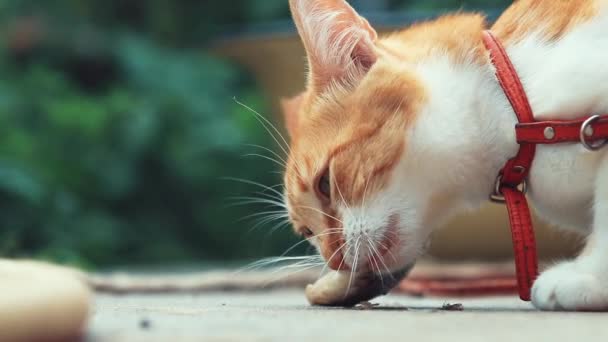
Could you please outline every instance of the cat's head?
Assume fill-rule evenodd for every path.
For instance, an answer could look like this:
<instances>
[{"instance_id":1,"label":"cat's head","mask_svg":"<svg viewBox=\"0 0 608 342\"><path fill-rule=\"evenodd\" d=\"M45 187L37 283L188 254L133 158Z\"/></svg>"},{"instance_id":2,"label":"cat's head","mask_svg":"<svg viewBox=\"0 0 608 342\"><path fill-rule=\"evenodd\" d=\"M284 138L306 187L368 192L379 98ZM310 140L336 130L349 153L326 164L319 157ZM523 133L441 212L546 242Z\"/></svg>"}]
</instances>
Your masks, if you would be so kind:
<instances>
[{"instance_id":1,"label":"cat's head","mask_svg":"<svg viewBox=\"0 0 608 342\"><path fill-rule=\"evenodd\" d=\"M379 41L375 30L343 0L290 0L293 17L307 52L309 71L307 89L300 95L283 103L286 124L291 138L291 147L285 176L286 202L294 229L317 247L332 269L365 269L380 272L393 272L411 264L425 247L430 234L429 226L439 215L443 197L433 190L433 179L426 176L431 172L423 144L413 145L413 134L429 95L425 86L411 66L399 60L403 55L390 50L395 47ZM412 58L424 57L426 50L413 48L409 51Z\"/></svg>"}]
</instances>

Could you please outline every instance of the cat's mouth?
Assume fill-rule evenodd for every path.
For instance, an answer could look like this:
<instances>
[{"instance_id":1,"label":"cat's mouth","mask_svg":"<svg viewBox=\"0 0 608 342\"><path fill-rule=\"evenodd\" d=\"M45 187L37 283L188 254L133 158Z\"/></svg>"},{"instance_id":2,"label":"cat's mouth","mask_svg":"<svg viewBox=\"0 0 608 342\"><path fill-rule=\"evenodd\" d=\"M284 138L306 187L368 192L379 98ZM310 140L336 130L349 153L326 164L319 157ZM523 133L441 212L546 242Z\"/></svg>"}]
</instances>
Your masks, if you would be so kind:
<instances>
[{"instance_id":1,"label":"cat's mouth","mask_svg":"<svg viewBox=\"0 0 608 342\"><path fill-rule=\"evenodd\" d=\"M413 262L396 271L393 271L387 279L387 275L376 275L374 278L376 283L378 280L380 277L380 282L379 291L381 295L385 295L399 284L409 273L414 266L416 262Z\"/></svg>"},{"instance_id":2,"label":"cat's mouth","mask_svg":"<svg viewBox=\"0 0 608 342\"><path fill-rule=\"evenodd\" d=\"M362 284L358 286L358 289L350 292L345 296L343 306L353 306L364 301L370 300L379 296L382 296L387 294L401 282L409 273L415 264L412 263L402 268L389 274L370 274L358 275Z\"/></svg>"}]
</instances>

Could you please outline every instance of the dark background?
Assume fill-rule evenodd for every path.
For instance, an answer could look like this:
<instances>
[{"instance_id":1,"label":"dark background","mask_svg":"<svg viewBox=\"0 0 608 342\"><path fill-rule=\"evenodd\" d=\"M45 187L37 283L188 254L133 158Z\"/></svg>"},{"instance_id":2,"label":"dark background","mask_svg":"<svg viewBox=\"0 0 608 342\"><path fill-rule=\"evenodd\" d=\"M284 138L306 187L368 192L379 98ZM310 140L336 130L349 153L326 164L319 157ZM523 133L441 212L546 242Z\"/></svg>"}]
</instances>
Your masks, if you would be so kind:
<instances>
[{"instance_id":1,"label":"dark background","mask_svg":"<svg viewBox=\"0 0 608 342\"><path fill-rule=\"evenodd\" d=\"M279 168L269 161L244 155L260 151L247 144L255 144L277 149L253 115L233 101L234 96L263 114L269 111L268 101L245 70L208 52L215 41L253 31L290 30L287 0L55 0L8 0L0 2L0 149L0 255L8 257L34 257L93 268L123 265L163 265L247 259L279 254L298 241L287 226L273 231L276 221L257 225L255 219L240 220L265 208L257 204L234 206L233 196L255 196L258 187L227 179L232 176L269 185L280 184ZM351 2L361 10L398 12L505 6L509 0L447 1L368 0Z\"/></svg>"}]
</instances>

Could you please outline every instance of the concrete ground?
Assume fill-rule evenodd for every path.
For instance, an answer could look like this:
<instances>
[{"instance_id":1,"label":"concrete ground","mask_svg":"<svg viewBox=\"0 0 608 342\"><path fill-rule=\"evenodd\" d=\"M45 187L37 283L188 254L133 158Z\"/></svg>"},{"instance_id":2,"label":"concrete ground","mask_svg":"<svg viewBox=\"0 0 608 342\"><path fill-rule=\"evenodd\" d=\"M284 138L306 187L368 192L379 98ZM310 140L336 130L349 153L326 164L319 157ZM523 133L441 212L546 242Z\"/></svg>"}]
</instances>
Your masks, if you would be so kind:
<instances>
[{"instance_id":1,"label":"concrete ground","mask_svg":"<svg viewBox=\"0 0 608 342\"><path fill-rule=\"evenodd\" d=\"M480 341L608 341L608 314L592 313L548 313L535 311L529 304L521 302L516 298L462 299L427 299L392 295L373 301L381 305L369 310L314 308L307 305L302 291L287 290L282 291L251 293L221 293L194 295L138 295L118 296L100 295L96 300L95 310L92 316L87 340L96 342L115 341L369 341L465 341L469 342ZM439 310L443 305L461 303L464 311L445 311Z\"/></svg>"}]
</instances>

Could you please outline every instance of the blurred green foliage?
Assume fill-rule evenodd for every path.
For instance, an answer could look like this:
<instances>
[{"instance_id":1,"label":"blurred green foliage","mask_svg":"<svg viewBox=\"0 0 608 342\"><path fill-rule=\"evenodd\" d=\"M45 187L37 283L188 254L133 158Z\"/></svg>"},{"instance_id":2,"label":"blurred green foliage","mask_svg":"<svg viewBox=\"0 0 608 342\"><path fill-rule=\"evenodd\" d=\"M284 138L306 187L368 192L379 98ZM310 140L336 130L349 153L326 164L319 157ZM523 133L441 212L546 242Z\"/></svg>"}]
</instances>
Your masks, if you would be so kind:
<instances>
[{"instance_id":1,"label":"blurred green foliage","mask_svg":"<svg viewBox=\"0 0 608 342\"><path fill-rule=\"evenodd\" d=\"M0 19L5 24L0 32L0 246L1 256L29 256L93 267L130 264L150 264L253 257L280 253L296 240L288 229L269 234L271 224L250 232L251 222L237 220L261 209L254 206L229 206L229 196L247 196L260 189L222 178L227 177L243 178L266 184L280 184L275 165L261 159L247 159L244 154L257 151L246 144L255 144L272 147L272 141L251 113L233 101L234 96L262 113L267 112L266 101L244 71L205 52L205 46L218 34L257 22L288 18L287 0L179 1L149 0L7 0L0 3ZM391 8L444 7L447 1L389 1ZM462 1L448 1L454 7L462 6ZM488 1L468 1L473 5Z\"/></svg>"}]
</instances>

